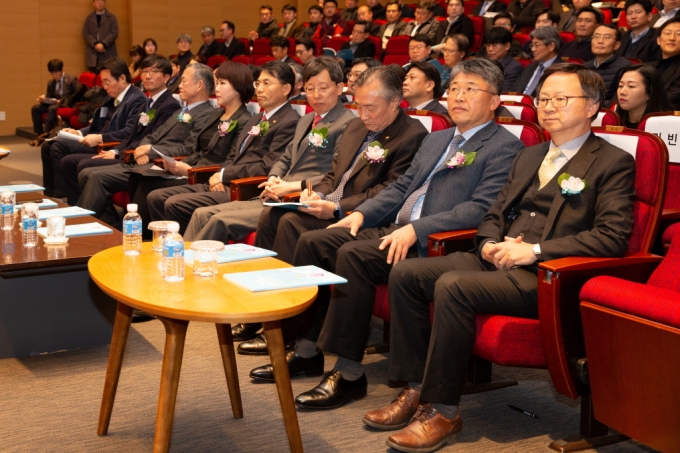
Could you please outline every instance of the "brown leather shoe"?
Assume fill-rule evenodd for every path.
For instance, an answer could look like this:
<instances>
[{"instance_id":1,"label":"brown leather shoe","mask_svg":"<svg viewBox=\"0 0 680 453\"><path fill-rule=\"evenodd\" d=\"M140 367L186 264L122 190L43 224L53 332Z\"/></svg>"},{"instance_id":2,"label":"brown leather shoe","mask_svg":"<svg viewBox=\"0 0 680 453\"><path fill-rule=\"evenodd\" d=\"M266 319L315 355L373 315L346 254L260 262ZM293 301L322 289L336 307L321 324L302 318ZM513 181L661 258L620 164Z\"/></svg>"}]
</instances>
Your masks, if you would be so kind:
<instances>
[{"instance_id":1,"label":"brown leather shoe","mask_svg":"<svg viewBox=\"0 0 680 453\"><path fill-rule=\"evenodd\" d=\"M363 417L363 422L370 427L382 430L394 430L406 427L413 416L416 412L419 406L419 392L407 386L406 386L390 404L382 408L368 412Z\"/></svg>"},{"instance_id":2,"label":"brown leather shoe","mask_svg":"<svg viewBox=\"0 0 680 453\"><path fill-rule=\"evenodd\" d=\"M444 417L434 408L429 404L421 405L408 426L400 431L390 435L386 443L390 447L396 450L408 453L427 453L435 451L446 445L448 441L452 440L462 428L462 420L459 413L454 419L448 419Z\"/></svg>"}]
</instances>

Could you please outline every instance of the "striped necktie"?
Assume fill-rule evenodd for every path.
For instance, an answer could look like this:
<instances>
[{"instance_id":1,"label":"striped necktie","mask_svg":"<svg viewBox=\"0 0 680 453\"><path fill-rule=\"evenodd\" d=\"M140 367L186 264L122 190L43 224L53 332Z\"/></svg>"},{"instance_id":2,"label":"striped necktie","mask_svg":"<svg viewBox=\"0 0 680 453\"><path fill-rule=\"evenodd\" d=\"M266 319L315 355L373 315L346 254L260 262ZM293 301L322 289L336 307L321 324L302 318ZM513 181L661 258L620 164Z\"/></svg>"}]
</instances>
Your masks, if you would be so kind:
<instances>
[{"instance_id":1,"label":"striped necktie","mask_svg":"<svg viewBox=\"0 0 680 453\"><path fill-rule=\"evenodd\" d=\"M551 147L549 151L546 155L539 169L538 174L540 183L539 190L543 188L555 175L557 171L554 161L557 158L562 155L562 151L557 147Z\"/></svg>"},{"instance_id":2,"label":"striped necktie","mask_svg":"<svg viewBox=\"0 0 680 453\"><path fill-rule=\"evenodd\" d=\"M254 139L255 137L254 135L248 134L244 140L239 150L239 154L242 154ZM266 115L264 114L263 114L261 119L260 120L257 124L258 127L260 123L267 121Z\"/></svg>"},{"instance_id":3,"label":"striped necktie","mask_svg":"<svg viewBox=\"0 0 680 453\"><path fill-rule=\"evenodd\" d=\"M344 173L336 190L330 194L326 196L326 200L336 203L342 199L345 187L354 169L360 160L364 150L368 147L369 144L376 140L382 131L376 132L371 131L367 135L359 150L351 167Z\"/></svg>"}]
</instances>

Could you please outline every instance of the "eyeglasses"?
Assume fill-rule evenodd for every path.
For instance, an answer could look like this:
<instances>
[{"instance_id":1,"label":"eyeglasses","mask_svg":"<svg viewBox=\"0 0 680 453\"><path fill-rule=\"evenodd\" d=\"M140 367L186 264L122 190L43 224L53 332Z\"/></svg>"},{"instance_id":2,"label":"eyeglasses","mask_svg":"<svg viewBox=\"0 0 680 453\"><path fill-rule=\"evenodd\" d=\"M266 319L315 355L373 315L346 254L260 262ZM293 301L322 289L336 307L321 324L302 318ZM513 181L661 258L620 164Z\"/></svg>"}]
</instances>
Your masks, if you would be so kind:
<instances>
[{"instance_id":1,"label":"eyeglasses","mask_svg":"<svg viewBox=\"0 0 680 453\"><path fill-rule=\"evenodd\" d=\"M410 51L418 50L423 49L427 47L426 45L419 45L415 46L409 46L408 49Z\"/></svg>"},{"instance_id":2,"label":"eyeglasses","mask_svg":"<svg viewBox=\"0 0 680 453\"><path fill-rule=\"evenodd\" d=\"M253 86L257 89L261 86L266 89L270 89L270 86L278 84L282 85L282 83L278 82L270 82L269 80L261 81L257 81L253 82Z\"/></svg>"},{"instance_id":3,"label":"eyeglasses","mask_svg":"<svg viewBox=\"0 0 680 453\"><path fill-rule=\"evenodd\" d=\"M534 98L534 105L538 108L545 108L550 100L552 106L556 108L560 108L565 107L568 103L569 99L576 98L580 98L589 99L593 97L587 96L554 96L556 97L548 98L542 97L538 98Z\"/></svg>"},{"instance_id":4,"label":"eyeglasses","mask_svg":"<svg viewBox=\"0 0 680 453\"><path fill-rule=\"evenodd\" d=\"M111 80L107 79L101 79L101 83L103 88L106 88L111 82Z\"/></svg>"},{"instance_id":5,"label":"eyeglasses","mask_svg":"<svg viewBox=\"0 0 680 453\"><path fill-rule=\"evenodd\" d=\"M665 30L660 34L666 38L668 38L672 36L679 37L680 39L680 30Z\"/></svg>"},{"instance_id":6,"label":"eyeglasses","mask_svg":"<svg viewBox=\"0 0 680 453\"><path fill-rule=\"evenodd\" d=\"M460 52L460 50L454 49L450 49L444 48L443 51L443 53L451 53Z\"/></svg>"},{"instance_id":7,"label":"eyeglasses","mask_svg":"<svg viewBox=\"0 0 680 453\"><path fill-rule=\"evenodd\" d=\"M323 85L325 86L320 86L316 87L310 86L305 87L305 92L308 93L317 93L322 95L326 94L331 87L332 86L327 86Z\"/></svg>"},{"instance_id":8,"label":"eyeglasses","mask_svg":"<svg viewBox=\"0 0 680 453\"><path fill-rule=\"evenodd\" d=\"M598 34L594 34L593 36L593 40L598 40L602 39L606 41L609 41L614 39L616 38L612 35L606 34L607 35Z\"/></svg>"},{"instance_id":9,"label":"eyeglasses","mask_svg":"<svg viewBox=\"0 0 680 453\"><path fill-rule=\"evenodd\" d=\"M348 80L353 79L355 79L359 77L362 73L363 72L349 72L348 75Z\"/></svg>"},{"instance_id":10,"label":"eyeglasses","mask_svg":"<svg viewBox=\"0 0 680 453\"><path fill-rule=\"evenodd\" d=\"M468 86L463 88L453 87L450 88L449 91L451 97L455 97L460 94L464 97L473 97L477 95L480 91L488 93L494 96L498 94L491 91L480 89L482 88L472 87Z\"/></svg>"},{"instance_id":11,"label":"eyeglasses","mask_svg":"<svg viewBox=\"0 0 680 453\"><path fill-rule=\"evenodd\" d=\"M141 71L141 75L149 75L154 76L162 72L161 70L153 69L145 69Z\"/></svg>"},{"instance_id":12,"label":"eyeglasses","mask_svg":"<svg viewBox=\"0 0 680 453\"><path fill-rule=\"evenodd\" d=\"M531 43L530 46L531 49L538 48L545 45L545 44L541 42L539 43Z\"/></svg>"},{"instance_id":13,"label":"eyeglasses","mask_svg":"<svg viewBox=\"0 0 680 453\"><path fill-rule=\"evenodd\" d=\"M512 24L508 23L498 23L494 24L494 27L500 27L511 28L512 26Z\"/></svg>"}]
</instances>

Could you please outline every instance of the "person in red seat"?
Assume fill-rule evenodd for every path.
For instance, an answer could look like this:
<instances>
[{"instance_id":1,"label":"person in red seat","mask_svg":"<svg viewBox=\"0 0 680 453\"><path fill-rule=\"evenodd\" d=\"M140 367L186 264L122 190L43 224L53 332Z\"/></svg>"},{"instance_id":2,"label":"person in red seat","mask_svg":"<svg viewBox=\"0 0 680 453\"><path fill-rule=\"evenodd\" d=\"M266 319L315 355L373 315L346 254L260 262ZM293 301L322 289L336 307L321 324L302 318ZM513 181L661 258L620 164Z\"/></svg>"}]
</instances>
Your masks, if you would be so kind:
<instances>
[{"instance_id":1,"label":"person in red seat","mask_svg":"<svg viewBox=\"0 0 680 453\"><path fill-rule=\"evenodd\" d=\"M648 65L642 64L629 67L622 74L617 88L616 111L620 115L622 125L629 128L637 129L639 123L643 116L649 113L666 112L673 110L667 97L661 76L656 69Z\"/></svg>"},{"instance_id":2,"label":"person in red seat","mask_svg":"<svg viewBox=\"0 0 680 453\"><path fill-rule=\"evenodd\" d=\"M47 132L51 131L55 126L57 121L57 110L59 107L59 100L64 97L74 94L78 85L78 78L64 72L63 69L63 61L59 59L52 59L47 63L47 68L51 76L51 80L47 83L46 95L40 95L37 100L38 104L34 105L31 110L34 132L39 135L43 134L43 128L42 115L46 113L45 128Z\"/></svg>"},{"instance_id":3,"label":"person in red seat","mask_svg":"<svg viewBox=\"0 0 680 453\"><path fill-rule=\"evenodd\" d=\"M449 117L449 112L437 99L441 90L441 78L438 71L433 65L423 62L412 63L403 83L403 97L408 103L411 109L432 111Z\"/></svg>"},{"instance_id":4,"label":"person in red seat","mask_svg":"<svg viewBox=\"0 0 680 453\"><path fill-rule=\"evenodd\" d=\"M262 5L259 12L260 20L257 29L249 32L249 39L252 41L259 38L270 38L278 34L279 28L278 22L273 17L273 7L269 5Z\"/></svg>"}]
</instances>

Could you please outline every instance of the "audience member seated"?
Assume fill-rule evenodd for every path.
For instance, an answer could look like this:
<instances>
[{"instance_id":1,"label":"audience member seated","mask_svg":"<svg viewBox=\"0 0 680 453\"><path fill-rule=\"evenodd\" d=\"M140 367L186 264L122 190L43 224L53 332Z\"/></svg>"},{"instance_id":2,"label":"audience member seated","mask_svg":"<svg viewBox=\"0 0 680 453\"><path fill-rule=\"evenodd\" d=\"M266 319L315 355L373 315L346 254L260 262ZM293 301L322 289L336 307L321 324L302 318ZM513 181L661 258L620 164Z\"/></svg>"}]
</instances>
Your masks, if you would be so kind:
<instances>
[{"instance_id":1,"label":"audience member seated","mask_svg":"<svg viewBox=\"0 0 680 453\"><path fill-rule=\"evenodd\" d=\"M441 78L436 68L431 64L424 62L414 62L411 65L403 81L403 98L408 104L409 109L432 111L449 117L447 109L441 105L438 99L441 89Z\"/></svg>"},{"instance_id":2,"label":"audience member seated","mask_svg":"<svg viewBox=\"0 0 680 453\"><path fill-rule=\"evenodd\" d=\"M345 0L344 7L340 13L341 18L346 21L355 21L357 18L357 10L358 12L357 4L357 0Z\"/></svg>"},{"instance_id":3,"label":"audience member seated","mask_svg":"<svg viewBox=\"0 0 680 453\"><path fill-rule=\"evenodd\" d=\"M560 14L553 12L551 9L545 8L539 15L536 20L535 24L535 28L537 28L545 26L549 26L557 29L560 18ZM522 47L522 55L530 59L532 54L531 49L531 39Z\"/></svg>"},{"instance_id":4,"label":"audience member seated","mask_svg":"<svg viewBox=\"0 0 680 453\"><path fill-rule=\"evenodd\" d=\"M149 38L145 39L142 46L144 49L146 54L148 55L152 55L157 53L158 46L157 45L156 41L152 38Z\"/></svg>"},{"instance_id":5,"label":"audience member seated","mask_svg":"<svg viewBox=\"0 0 680 453\"><path fill-rule=\"evenodd\" d=\"M404 69L408 70L409 65L413 62L422 61L424 62L433 61L431 55L432 43L428 36L420 34L410 37L409 42L408 41L409 62L404 65Z\"/></svg>"},{"instance_id":6,"label":"audience member seated","mask_svg":"<svg viewBox=\"0 0 680 453\"><path fill-rule=\"evenodd\" d=\"M512 15L517 27L530 27L534 25L539 15L541 14L545 7L542 0L512 0L509 5L506 12Z\"/></svg>"},{"instance_id":7,"label":"audience member seated","mask_svg":"<svg viewBox=\"0 0 680 453\"><path fill-rule=\"evenodd\" d=\"M220 34L224 42L218 46L217 54L225 56L228 60L232 60L235 56L244 55L245 53L245 47L242 41L236 38L235 37L235 25L229 21L224 21L220 27Z\"/></svg>"},{"instance_id":8,"label":"audience member seated","mask_svg":"<svg viewBox=\"0 0 680 453\"><path fill-rule=\"evenodd\" d=\"M573 8L561 13L561 18L558 27L559 31L575 32L576 22L578 15L582 8L591 6L592 0L572 0L572 4Z\"/></svg>"},{"instance_id":9,"label":"audience member seated","mask_svg":"<svg viewBox=\"0 0 680 453\"><path fill-rule=\"evenodd\" d=\"M407 23L401 20L401 12L397 0L390 0L385 6L387 23L382 25L379 30L377 36L382 39L382 47L384 50L390 37L395 36L407 35L409 27Z\"/></svg>"},{"instance_id":10,"label":"audience member seated","mask_svg":"<svg viewBox=\"0 0 680 453\"><path fill-rule=\"evenodd\" d=\"M47 84L46 94L38 97L38 104L32 106L31 111L34 132L38 135L51 131L57 125L57 110L59 107L59 100L66 96L72 96L76 91L78 83L78 78L64 72L63 67L63 61L58 59L52 59L47 63L47 68L51 75L51 79ZM45 129L43 129L42 115L46 113Z\"/></svg>"},{"instance_id":11,"label":"audience member seated","mask_svg":"<svg viewBox=\"0 0 680 453\"><path fill-rule=\"evenodd\" d=\"M501 28L511 32L511 37L515 30L515 22L512 16L508 13L499 13L492 18L493 28ZM513 57L518 57L522 56L522 45L513 38L508 53ZM486 35L481 47L477 52L475 56L486 58L488 57L485 44L486 44Z\"/></svg>"},{"instance_id":12,"label":"audience member seated","mask_svg":"<svg viewBox=\"0 0 680 453\"><path fill-rule=\"evenodd\" d=\"M290 43L288 39L282 36L276 35L270 39L269 43L272 56L277 60L287 63L293 62L294 60L288 56L288 51Z\"/></svg>"},{"instance_id":13,"label":"audience member seated","mask_svg":"<svg viewBox=\"0 0 680 453\"><path fill-rule=\"evenodd\" d=\"M350 70L347 75L347 94L354 95L354 84L361 74L370 68L381 66L380 61L376 60L372 58L363 58L355 59Z\"/></svg>"},{"instance_id":14,"label":"audience member seated","mask_svg":"<svg viewBox=\"0 0 680 453\"><path fill-rule=\"evenodd\" d=\"M86 168L119 164L125 150L136 149L140 144L142 139L156 131L160 126L170 119L171 115L181 107L178 102L173 96L173 92L166 88L166 84L172 73L172 66L167 59L158 55L150 55L143 60L140 67L141 79L144 91L148 93L148 98L136 115L138 119L128 137L110 150L101 152L97 155L85 154L74 154L66 156L61 160L61 166L65 182L64 189L69 205L75 205L81 193L77 175Z\"/></svg>"},{"instance_id":15,"label":"audience member seated","mask_svg":"<svg viewBox=\"0 0 680 453\"><path fill-rule=\"evenodd\" d=\"M364 20L360 20L354 23L353 31L350 36L350 41L343 44L337 56L341 58L348 64L356 58L373 58L375 54L375 46L373 42L368 39L369 34L367 30L368 25Z\"/></svg>"},{"instance_id":16,"label":"audience member seated","mask_svg":"<svg viewBox=\"0 0 680 453\"><path fill-rule=\"evenodd\" d=\"M667 95L673 110L680 110L680 17L669 20L659 28L658 42L661 52L661 60L652 62L651 65L657 68L662 77Z\"/></svg>"},{"instance_id":17,"label":"audience member seated","mask_svg":"<svg viewBox=\"0 0 680 453\"><path fill-rule=\"evenodd\" d=\"M102 167L87 168L78 174L81 195L77 203L81 207L94 211L94 216L115 227L120 227L121 220L111 200L111 196L117 192L127 190L130 171L148 170L152 165L153 158L161 157L152 151L152 147L169 157L190 155L196 145L199 133L207 120L215 110L207 100L214 87L214 77L211 69L204 65L193 64L188 66L182 77L180 99L187 104L180 110L175 110L169 119L151 134L144 137L134 152L134 162Z\"/></svg>"},{"instance_id":18,"label":"audience member seated","mask_svg":"<svg viewBox=\"0 0 680 453\"><path fill-rule=\"evenodd\" d=\"M398 3L400 8L401 18L404 19L409 18L414 19L415 17L415 12L412 8L405 4L403 4L403 0L397 0Z\"/></svg>"},{"instance_id":19,"label":"audience member seated","mask_svg":"<svg viewBox=\"0 0 680 453\"><path fill-rule=\"evenodd\" d=\"M505 82L503 86L502 92L510 92L523 71L523 67L519 62L515 60L510 52L511 45L513 38L511 32L503 28L498 27L494 27L486 34L485 41L485 46L487 58L494 61L498 61L502 65Z\"/></svg>"},{"instance_id":20,"label":"audience member seated","mask_svg":"<svg viewBox=\"0 0 680 453\"><path fill-rule=\"evenodd\" d=\"M301 118L288 102L288 97L295 82L294 72L288 64L274 60L263 64L258 80L254 84L258 102L263 111L262 115L254 115L246 124L236 140L235 150L223 164L221 171L213 174L207 184L186 185L156 190L150 193L147 199L151 220L170 220L177 221L183 235L195 209L230 202L229 182L233 179L264 175L268 174L271 167L281 156L294 135L296 123Z\"/></svg>"},{"instance_id":21,"label":"audience member seated","mask_svg":"<svg viewBox=\"0 0 680 453\"><path fill-rule=\"evenodd\" d=\"M595 57L593 60L587 61L584 65L599 74L603 79L606 89L605 101L604 105L608 106L614 98L619 84L619 80L624 69L633 65L631 61L616 55L615 52L620 46L620 38L621 34L617 27L611 24L603 24L596 28L592 41L592 52Z\"/></svg>"},{"instance_id":22,"label":"audience member seated","mask_svg":"<svg viewBox=\"0 0 680 453\"><path fill-rule=\"evenodd\" d=\"M443 58L445 62L444 69L441 76L442 91L448 91L452 69L456 64L463 60L466 56L470 47L470 43L464 35L460 34L454 34L448 36L445 40L444 46L442 50Z\"/></svg>"},{"instance_id":23,"label":"audience member seated","mask_svg":"<svg viewBox=\"0 0 680 453\"><path fill-rule=\"evenodd\" d=\"M653 28L659 28L668 21L672 19L680 17L679 13L680 11L680 1L676 0L662 0L663 8L657 13L653 17L651 21Z\"/></svg>"},{"instance_id":24,"label":"audience member seated","mask_svg":"<svg viewBox=\"0 0 680 453\"><path fill-rule=\"evenodd\" d=\"M181 76L186 67L194 56L191 50L192 39L190 35L186 34L182 34L177 37L176 43L178 51L177 58L180 65L180 71L179 75Z\"/></svg>"},{"instance_id":25,"label":"audience member seated","mask_svg":"<svg viewBox=\"0 0 680 453\"><path fill-rule=\"evenodd\" d=\"M562 43L556 28L544 26L536 29L530 33L531 41L531 49L533 57L535 61L525 68L515 84L512 91L523 93L531 96L535 96L535 90L544 71L549 67L556 62Z\"/></svg>"},{"instance_id":26,"label":"audience member seated","mask_svg":"<svg viewBox=\"0 0 680 453\"><path fill-rule=\"evenodd\" d=\"M592 36L596 28L603 23L602 13L589 6L581 9L577 16L575 31L576 39L564 45L560 54L561 57L568 57L581 59L585 62L594 58L591 47Z\"/></svg>"},{"instance_id":27,"label":"audience member seated","mask_svg":"<svg viewBox=\"0 0 680 453\"><path fill-rule=\"evenodd\" d=\"M348 36L351 31L347 23L337 12L338 6L336 0L324 0L323 13L323 18L319 24L314 34L314 37L321 39L324 47L330 38L336 36Z\"/></svg>"},{"instance_id":28,"label":"audience member seated","mask_svg":"<svg viewBox=\"0 0 680 453\"><path fill-rule=\"evenodd\" d=\"M440 25L438 21L434 19L433 14L434 2L427 0L421 0L415 14L415 21L409 23L408 35L413 36L420 35L424 35L428 37L431 44L440 43L444 35L444 29Z\"/></svg>"},{"instance_id":29,"label":"audience member seated","mask_svg":"<svg viewBox=\"0 0 680 453\"><path fill-rule=\"evenodd\" d=\"M379 31L380 27L379 25L373 22L373 17L371 9L367 6L362 6L358 8L357 20L366 22L366 29L369 35L377 36Z\"/></svg>"},{"instance_id":30,"label":"audience member seated","mask_svg":"<svg viewBox=\"0 0 680 453\"><path fill-rule=\"evenodd\" d=\"M388 437L387 445L398 451L436 451L463 429L459 405L475 341L477 313L491 313L527 318L538 318L537 265L541 261L573 256L620 257L626 252L633 224L633 201L635 194L635 162L633 156L591 133L591 123L602 104L605 90L601 78L581 65L561 64L547 69L538 88L538 112L540 125L551 134L552 141L524 149L514 161L507 183L479 226L475 242L476 253L454 253L443 257L407 259L393 267L389 280L391 327L389 379L408 383L393 403L365 414L364 422L375 428L389 430L403 428ZM563 195L557 182L558 176L570 173L591 185L577 195ZM579 196L578 204L567 200L572 196ZM430 310L430 301L434 301L434 314Z\"/></svg>"},{"instance_id":31,"label":"audience member seated","mask_svg":"<svg viewBox=\"0 0 680 453\"><path fill-rule=\"evenodd\" d=\"M259 12L260 22L256 30L249 32L249 39L252 41L259 38L270 38L278 34L279 26L273 15L273 8L269 5L262 5Z\"/></svg>"},{"instance_id":32,"label":"audience member seated","mask_svg":"<svg viewBox=\"0 0 680 453\"><path fill-rule=\"evenodd\" d=\"M300 317L308 322L290 322L299 338L294 353L289 355L287 362L292 375L323 371L324 351L339 355L334 366L317 387L298 396L295 401L298 406L310 409L333 409L367 394L367 380L361 363L370 330L371 316L377 285L387 283L393 270L400 262L427 256L428 235L452 229L476 228L506 182L513 160L524 145L508 131L494 122L494 110L500 103L499 93L504 80L500 71L484 58L461 62L454 70L451 87L451 117L458 124L457 128L432 133L423 141L408 171L379 194L356 207L352 214L326 229L306 232L301 235L295 250L294 265L314 265L331 270L348 279L349 284L322 288L312 306ZM457 155L475 152L474 172L454 170ZM250 377L273 382L271 365L251 370Z\"/></svg>"},{"instance_id":33,"label":"audience member seated","mask_svg":"<svg viewBox=\"0 0 680 453\"><path fill-rule=\"evenodd\" d=\"M298 100L306 100L305 92L303 94L303 67L295 62L291 60L287 61L295 75L295 82L291 91L288 99L289 101Z\"/></svg>"},{"instance_id":34,"label":"audience member seated","mask_svg":"<svg viewBox=\"0 0 680 453\"><path fill-rule=\"evenodd\" d=\"M308 26L300 33L300 37L310 38L314 36L319 37L320 40L320 35L316 36L316 32L320 24L323 19L323 8L317 5L313 5L308 9L309 19Z\"/></svg>"},{"instance_id":35,"label":"audience member seated","mask_svg":"<svg viewBox=\"0 0 680 453\"><path fill-rule=\"evenodd\" d=\"M380 0L366 0L367 5L371 10L373 19L377 19L384 20L386 19L386 15L385 8L380 4Z\"/></svg>"},{"instance_id":36,"label":"audience member seated","mask_svg":"<svg viewBox=\"0 0 680 453\"><path fill-rule=\"evenodd\" d=\"M126 64L121 58L114 58L102 63L100 74L102 85L108 95L104 100L101 106L95 110L92 122L84 128L78 131L71 129L63 130L81 136L78 142L72 141L47 141L43 143L41 150L44 192L46 196L58 198L64 197L64 180L61 168L61 159L65 156L71 154L97 154L96 147L100 143L110 141L122 141L130 135L138 118L138 113L147 100L144 94L138 89L130 84L130 74Z\"/></svg>"},{"instance_id":37,"label":"audience member seated","mask_svg":"<svg viewBox=\"0 0 680 453\"><path fill-rule=\"evenodd\" d=\"M496 0L485 1L481 1L476 5L474 7L472 11L472 15L477 16L483 16L487 12L500 13L505 12L507 8L506 4L500 1Z\"/></svg>"},{"instance_id":38,"label":"audience member seated","mask_svg":"<svg viewBox=\"0 0 680 453\"><path fill-rule=\"evenodd\" d=\"M620 80L617 91L617 104L616 111L619 115L623 126L636 129L643 116L649 113L666 112L673 110L666 94L661 76L655 68L649 65L642 64L625 68Z\"/></svg>"},{"instance_id":39,"label":"audience member seated","mask_svg":"<svg viewBox=\"0 0 680 453\"><path fill-rule=\"evenodd\" d=\"M315 46L314 42L308 38L300 38L296 40L295 54L297 58L301 61L303 65L314 58Z\"/></svg>"},{"instance_id":40,"label":"audience member seated","mask_svg":"<svg viewBox=\"0 0 680 453\"><path fill-rule=\"evenodd\" d=\"M218 49L220 44L215 39L215 32L214 28L209 26L204 26L200 31L203 43L197 54L203 57L206 61L211 57L218 54Z\"/></svg>"},{"instance_id":41,"label":"audience member seated","mask_svg":"<svg viewBox=\"0 0 680 453\"><path fill-rule=\"evenodd\" d=\"M649 62L660 59L660 53L659 46L657 42L658 34L658 30L650 28L650 21L652 17L652 3L648 0L628 0L626 3L626 18L629 30L623 33L621 39L621 45L617 51L617 55L630 58L635 58L645 62Z\"/></svg>"},{"instance_id":42,"label":"audience member seated","mask_svg":"<svg viewBox=\"0 0 680 453\"><path fill-rule=\"evenodd\" d=\"M285 4L282 9L282 13L284 21L284 26L278 30L278 35L286 38L290 37L294 38L298 36L305 28L304 23L297 23L297 7L291 4Z\"/></svg>"},{"instance_id":43,"label":"audience member seated","mask_svg":"<svg viewBox=\"0 0 680 453\"><path fill-rule=\"evenodd\" d=\"M464 0L449 0L447 7L447 16L446 21L441 22L440 26L443 30L443 37L447 37L453 34L463 34L471 44L474 43L474 26L470 18L465 15L464 8ZM436 42L435 49L436 51L440 51L443 46L444 42L443 38L441 40Z\"/></svg>"},{"instance_id":44,"label":"audience member seated","mask_svg":"<svg viewBox=\"0 0 680 453\"><path fill-rule=\"evenodd\" d=\"M171 76L167 83L168 92L175 93L178 89L181 82L179 61L175 58L172 58L169 60L172 68Z\"/></svg>"},{"instance_id":45,"label":"audience member seated","mask_svg":"<svg viewBox=\"0 0 680 453\"><path fill-rule=\"evenodd\" d=\"M140 65L146 54L143 48L139 45L135 45L130 48L129 55L132 60L131 64L128 66L131 76L131 81L134 81L139 78Z\"/></svg>"}]
</instances>

